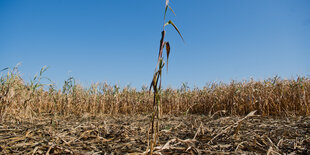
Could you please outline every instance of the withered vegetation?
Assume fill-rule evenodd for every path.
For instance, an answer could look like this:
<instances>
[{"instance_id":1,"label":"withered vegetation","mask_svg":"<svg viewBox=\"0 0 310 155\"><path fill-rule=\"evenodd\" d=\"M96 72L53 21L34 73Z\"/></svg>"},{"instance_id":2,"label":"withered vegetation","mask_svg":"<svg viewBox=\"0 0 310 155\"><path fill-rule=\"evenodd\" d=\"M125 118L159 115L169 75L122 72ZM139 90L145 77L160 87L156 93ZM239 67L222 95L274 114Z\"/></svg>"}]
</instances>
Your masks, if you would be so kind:
<instances>
[{"instance_id":1,"label":"withered vegetation","mask_svg":"<svg viewBox=\"0 0 310 155\"><path fill-rule=\"evenodd\" d=\"M240 82L233 81L229 84L221 83L210 83L201 89L195 88L190 90L185 83L180 89L164 89L160 91L163 116L159 125L157 145L153 149L153 154L267 154L281 154L286 153L309 154L310 146L310 108L310 79L306 77L299 77L295 79L286 80L276 77L261 81L252 80ZM0 154L123 154L127 153L140 154L147 154L147 137L149 121L152 115L153 96L146 87L138 91L134 88L127 87L121 88L116 85L112 86L105 83L92 84L90 88L84 88L75 82L74 78L69 78L65 83L62 89L57 90L53 85L42 84L43 74L46 68L42 68L41 72L29 82L24 81L21 77L17 67L11 70L1 72L0 85Z\"/></svg>"},{"instance_id":2,"label":"withered vegetation","mask_svg":"<svg viewBox=\"0 0 310 155\"><path fill-rule=\"evenodd\" d=\"M178 117L163 115L160 125L158 146L154 148L153 154L282 154L286 153L301 154L310 154L310 117L300 117L276 118L264 117L252 114L245 116L233 116L223 117L218 113L212 117L200 115L182 115ZM122 115L114 116L108 115L93 117L86 116L82 117L68 116L45 115L44 117L39 117L31 119L8 119L0 124L0 153L3 154L127 154L146 154L147 144L147 140L146 136L149 122L151 116L141 115Z\"/></svg>"},{"instance_id":3,"label":"withered vegetation","mask_svg":"<svg viewBox=\"0 0 310 155\"><path fill-rule=\"evenodd\" d=\"M163 27L161 34L160 45L156 68L154 73L150 87L149 91L153 90L153 99L154 97L153 104L152 117L150 121L150 127L148 135L147 134L148 140L148 149L150 154L152 155L155 147L157 146L159 127L160 120L162 113L161 97L162 95L161 93L162 89L161 85L162 81L162 72L164 68L166 62L165 62L163 54L164 53L164 49L166 46L166 51L167 71L168 73L168 63L170 52L170 45L168 41L165 41L165 36L166 34L165 27L171 24L178 33L182 39L184 41L182 36L179 30L175 24L170 20L167 22L165 21L168 8L175 14L173 10L170 6L169 4L169 0L165 0L164 22Z\"/></svg>"},{"instance_id":4,"label":"withered vegetation","mask_svg":"<svg viewBox=\"0 0 310 155\"><path fill-rule=\"evenodd\" d=\"M152 112L153 99L153 95L149 93L146 87L138 91L134 88L127 87L121 88L116 85L113 86L106 83L99 83L93 84L88 88L84 88L75 82L74 78L69 78L64 84L63 88L58 90L52 85L42 84L43 74L45 68L29 82L25 82L21 77L17 68L2 74L0 81L0 115L1 119L5 119L6 117L31 118L39 116L43 114L52 114L66 116L82 116L86 114L96 116L102 114L107 114L111 115L120 114L148 114ZM208 84L201 89L196 88L190 89L185 83L178 89L165 89L159 92L161 96L162 112L169 115L182 114L201 114L211 116L217 113L225 113L225 115L245 115L252 111L257 110L256 114L264 116L310 116L310 79L307 77L298 77L297 79L283 80L278 77L274 77L263 81L258 81L252 80L240 82L233 81L229 84L221 83L212 83Z\"/></svg>"}]
</instances>

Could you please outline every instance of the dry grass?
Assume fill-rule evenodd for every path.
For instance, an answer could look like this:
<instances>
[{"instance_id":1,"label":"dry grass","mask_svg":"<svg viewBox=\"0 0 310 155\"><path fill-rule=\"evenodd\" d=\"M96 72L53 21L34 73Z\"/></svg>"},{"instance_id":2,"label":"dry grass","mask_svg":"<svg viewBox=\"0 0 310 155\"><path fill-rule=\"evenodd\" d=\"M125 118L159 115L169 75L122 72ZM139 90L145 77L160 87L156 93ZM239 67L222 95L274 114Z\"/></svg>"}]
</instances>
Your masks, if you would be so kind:
<instances>
[{"instance_id":1,"label":"dry grass","mask_svg":"<svg viewBox=\"0 0 310 155\"><path fill-rule=\"evenodd\" d=\"M112 86L105 83L97 83L86 89L80 85L75 83L73 78L68 79L65 83L62 90L56 90L51 84L48 89L43 89L43 86L38 79L42 79L40 74L30 82L25 82L20 76L16 68L1 76L0 83L0 115L2 119L8 117L21 118L27 118L36 117L45 114L50 114L66 116L73 115L79 116L108 114L112 115L119 114L148 114L152 112L153 96L145 89L138 91L134 88L126 87L121 89L116 85ZM189 89L185 84L179 89L165 89L160 91L163 114L177 115L184 114L201 114L211 116L215 114L228 115L245 115L252 111L256 110L258 115L267 116L309 116L310 112L310 79L306 77L298 77L297 79L285 80L276 77L262 81L253 81L236 82L232 81L230 84L218 83L214 83L207 85L202 89Z\"/></svg>"}]
</instances>

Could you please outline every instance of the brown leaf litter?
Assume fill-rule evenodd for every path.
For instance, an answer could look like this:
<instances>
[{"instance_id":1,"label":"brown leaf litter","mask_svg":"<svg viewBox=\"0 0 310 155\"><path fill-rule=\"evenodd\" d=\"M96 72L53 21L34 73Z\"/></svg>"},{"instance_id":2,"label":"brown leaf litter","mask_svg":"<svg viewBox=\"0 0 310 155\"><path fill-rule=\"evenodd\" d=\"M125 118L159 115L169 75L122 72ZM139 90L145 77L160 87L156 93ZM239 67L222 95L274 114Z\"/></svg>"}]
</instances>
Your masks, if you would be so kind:
<instances>
[{"instance_id":1,"label":"brown leaf litter","mask_svg":"<svg viewBox=\"0 0 310 155\"><path fill-rule=\"evenodd\" d=\"M244 117L225 117L227 116L213 117L198 115L174 116L163 116L160 122L159 144L155 149L155 154L262 154L310 154L310 117L287 117L281 118L261 117L253 112ZM0 154L147 154L147 132L150 120L150 116L140 115L128 115L92 117L61 117L47 115L30 120L8 119L0 123Z\"/></svg>"}]
</instances>

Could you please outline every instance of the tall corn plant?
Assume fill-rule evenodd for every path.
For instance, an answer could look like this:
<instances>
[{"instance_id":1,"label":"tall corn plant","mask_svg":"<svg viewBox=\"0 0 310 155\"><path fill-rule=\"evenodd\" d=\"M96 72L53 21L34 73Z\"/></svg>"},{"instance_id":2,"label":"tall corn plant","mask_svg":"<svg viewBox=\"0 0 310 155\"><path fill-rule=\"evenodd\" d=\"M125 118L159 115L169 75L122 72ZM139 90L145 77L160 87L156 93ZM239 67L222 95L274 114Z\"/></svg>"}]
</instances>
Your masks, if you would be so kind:
<instances>
[{"instance_id":1,"label":"tall corn plant","mask_svg":"<svg viewBox=\"0 0 310 155\"><path fill-rule=\"evenodd\" d=\"M162 71L165 65L165 63L163 55L164 48L166 48L167 73L168 71L168 62L170 51L170 45L168 41L165 41L165 36L166 34L165 27L171 24L178 33L182 39L184 41L182 36L176 25L170 20L166 23L166 16L168 8L171 10L174 15L175 15L174 11L172 9L169 5L169 0L165 0L165 7L163 23L163 29L161 33L160 47L158 56L157 63L153 77L149 90L149 91L153 90L154 97L153 102L153 108L149 133L148 134L148 147L150 150L150 154L153 154L154 147L156 146L158 137L159 127L159 121L161 113L160 96L161 89L162 75Z\"/></svg>"}]
</instances>

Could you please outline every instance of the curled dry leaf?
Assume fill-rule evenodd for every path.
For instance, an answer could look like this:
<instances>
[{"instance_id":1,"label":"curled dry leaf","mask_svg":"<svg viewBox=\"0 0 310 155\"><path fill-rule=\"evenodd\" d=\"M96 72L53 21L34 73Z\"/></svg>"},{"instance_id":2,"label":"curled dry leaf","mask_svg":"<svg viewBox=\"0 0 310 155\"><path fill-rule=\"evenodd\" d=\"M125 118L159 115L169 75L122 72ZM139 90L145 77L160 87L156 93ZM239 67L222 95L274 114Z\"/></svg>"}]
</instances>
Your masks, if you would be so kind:
<instances>
[{"instance_id":1,"label":"curled dry leaf","mask_svg":"<svg viewBox=\"0 0 310 155\"><path fill-rule=\"evenodd\" d=\"M166 47L167 61L167 73L168 71L168 63L170 51L170 46L169 42L165 42Z\"/></svg>"}]
</instances>

